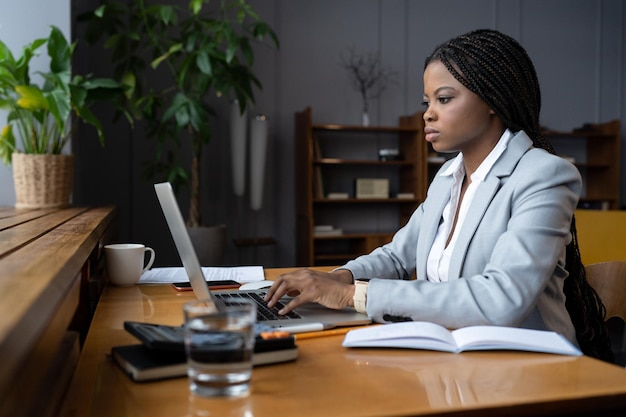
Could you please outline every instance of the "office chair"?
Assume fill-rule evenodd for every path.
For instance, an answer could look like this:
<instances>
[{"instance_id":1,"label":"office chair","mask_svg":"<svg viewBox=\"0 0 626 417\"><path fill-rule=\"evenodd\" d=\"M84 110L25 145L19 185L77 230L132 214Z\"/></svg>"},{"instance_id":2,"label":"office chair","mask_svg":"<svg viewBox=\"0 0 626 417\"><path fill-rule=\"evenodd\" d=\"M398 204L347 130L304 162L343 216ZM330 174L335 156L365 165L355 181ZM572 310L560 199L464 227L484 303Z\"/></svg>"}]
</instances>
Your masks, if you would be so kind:
<instances>
[{"instance_id":1,"label":"office chair","mask_svg":"<svg viewBox=\"0 0 626 417\"><path fill-rule=\"evenodd\" d=\"M626 366L626 335L624 322L626 322L626 261L605 261L586 265L585 268L588 282L598 294L606 308L606 321L609 332L616 361L618 365ZM616 320L618 318L622 320Z\"/></svg>"}]
</instances>

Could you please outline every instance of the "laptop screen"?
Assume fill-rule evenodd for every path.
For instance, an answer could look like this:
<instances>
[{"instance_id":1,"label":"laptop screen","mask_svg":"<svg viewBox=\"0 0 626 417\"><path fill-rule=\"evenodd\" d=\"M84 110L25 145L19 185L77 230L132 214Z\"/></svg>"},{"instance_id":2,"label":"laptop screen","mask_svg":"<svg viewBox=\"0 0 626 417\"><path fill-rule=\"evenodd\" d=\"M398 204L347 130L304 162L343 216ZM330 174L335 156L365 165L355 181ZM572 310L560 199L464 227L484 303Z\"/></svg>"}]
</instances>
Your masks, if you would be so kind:
<instances>
[{"instance_id":1,"label":"laptop screen","mask_svg":"<svg viewBox=\"0 0 626 417\"><path fill-rule=\"evenodd\" d=\"M193 289L196 298L200 300L212 300L216 306L222 303L216 303L206 284L205 278L203 273L185 224L170 183L167 182L154 185L157 196L178 252Z\"/></svg>"}]
</instances>

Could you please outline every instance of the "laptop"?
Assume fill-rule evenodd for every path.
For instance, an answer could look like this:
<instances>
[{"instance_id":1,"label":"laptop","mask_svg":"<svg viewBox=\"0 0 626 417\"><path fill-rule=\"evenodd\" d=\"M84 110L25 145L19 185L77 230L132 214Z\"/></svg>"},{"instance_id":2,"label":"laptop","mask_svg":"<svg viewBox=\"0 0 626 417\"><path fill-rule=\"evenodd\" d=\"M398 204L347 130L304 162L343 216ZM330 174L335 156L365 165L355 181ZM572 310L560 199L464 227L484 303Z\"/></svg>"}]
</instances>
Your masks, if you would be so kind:
<instances>
[{"instance_id":1,"label":"laptop","mask_svg":"<svg viewBox=\"0 0 626 417\"><path fill-rule=\"evenodd\" d=\"M353 308L346 308L338 310L330 309L315 303L310 303L300 306L287 315L278 316L277 312L281 306L269 309L263 298L266 293L265 289L249 290L222 290L210 291L189 235L170 183L166 182L154 185L157 196L168 225L171 234L196 298L203 300L212 300L217 309L229 304L235 304L242 298L252 299L257 305L257 321L293 333L321 330L337 327L365 325L371 323L371 319L365 314L356 312ZM281 301L286 304L289 300L289 296L285 296Z\"/></svg>"}]
</instances>

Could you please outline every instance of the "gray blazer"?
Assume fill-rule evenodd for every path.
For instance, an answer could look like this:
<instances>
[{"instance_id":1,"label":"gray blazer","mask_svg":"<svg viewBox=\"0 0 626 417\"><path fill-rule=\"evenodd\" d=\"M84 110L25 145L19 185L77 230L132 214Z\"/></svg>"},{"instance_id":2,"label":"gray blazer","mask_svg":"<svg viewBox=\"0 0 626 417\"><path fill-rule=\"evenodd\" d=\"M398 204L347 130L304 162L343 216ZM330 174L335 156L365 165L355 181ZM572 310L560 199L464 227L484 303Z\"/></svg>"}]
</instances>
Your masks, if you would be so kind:
<instances>
[{"instance_id":1,"label":"gray blazer","mask_svg":"<svg viewBox=\"0 0 626 417\"><path fill-rule=\"evenodd\" d=\"M576 344L575 331L564 304L563 281L569 275L565 268L565 247L571 240L570 223L580 195L582 183L579 171L570 163L559 157L532 146L532 140L523 132L518 132L512 139L477 191L459 235L452 257L447 282L435 283L425 280L427 258L450 193L453 178L437 175L429 187L427 198L416 210L406 225L397 232L390 243L347 263L343 268L350 269L355 278L381 278L371 280L367 295L367 312L375 321L384 322L396 319L409 319L435 322L451 329L472 325L498 325L553 330ZM408 280L415 272L418 280Z\"/></svg>"}]
</instances>

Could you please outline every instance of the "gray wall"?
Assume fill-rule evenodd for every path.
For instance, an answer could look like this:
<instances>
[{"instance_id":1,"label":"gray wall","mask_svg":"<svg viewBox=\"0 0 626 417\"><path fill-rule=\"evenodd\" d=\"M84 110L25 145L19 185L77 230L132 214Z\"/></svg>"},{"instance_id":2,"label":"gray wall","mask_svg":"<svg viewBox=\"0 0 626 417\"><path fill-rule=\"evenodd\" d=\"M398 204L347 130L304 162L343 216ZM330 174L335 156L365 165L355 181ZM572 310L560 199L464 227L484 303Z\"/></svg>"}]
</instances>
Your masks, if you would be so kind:
<instances>
[{"instance_id":1,"label":"gray wall","mask_svg":"<svg viewBox=\"0 0 626 417\"><path fill-rule=\"evenodd\" d=\"M385 64L399 73L399 84L391 86L371 108L372 124L395 125L399 116L421 110L423 60L435 45L468 30L485 27L499 29L515 37L525 46L536 64L543 90L543 125L553 129L571 129L588 122L602 122L617 118L625 120L626 5L620 0L444 0L435 2L416 0L253 0L261 15L276 30L281 42L279 52L261 47L257 52L256 70L264 88L257 96L257 105L253 113L265 113L271 121L264 205L260 212L250 211L247 197L238 200L233 194L231 184L227 107L225 103L216 122L213 142L206 151L204 172L205 216L209 223L228 223L230 238L274 236L277 245L242 250L229 243L226 264L262 264L266 266L293 266L295 261L294 170L294 113L311 105L315 123L359 124L360 120L360 100L339 63L339 55L352 46L363 52L381 52ZM140 129L131 130L123 121L109 125L106 148L100 149L87 129L73 145L80 161L75 201L80 204L117 204L120 208L120 239L144 242L157 249L157 263L163 265L178 264L177 259L150 184L141 177L141 162L150 152L151 143L144 140ZM107 63L101 55L83 48L78 66L95 72L103 71ZM97 0L74 0L74 14L87 9ZM186 210L186 198L180 198L181 206ZM626 182L622 180L622 197Z\"/></svg>"},{"instance_id":2,"label":"gray wall","mask_svg":"<svg viewBox=\"0 0 626 417\"><path fill-rule=\"evenodd\" d=\"M22 46L38 38L48 36L50 29L50 25L56 25L69 39L70 35L70 0L23 0L19 1L5 0L0 0L0 38L11 50L14 55L20 54ZM15 192L13 184L11 168L0 163L0 206L11 206L15 204ZM42 50L43 57L34 58L30 67L34 70L47 68L48 62L45 50ZM0 128L6 123L6 112L0 110Z\"/></svg>"}]
</instances>

